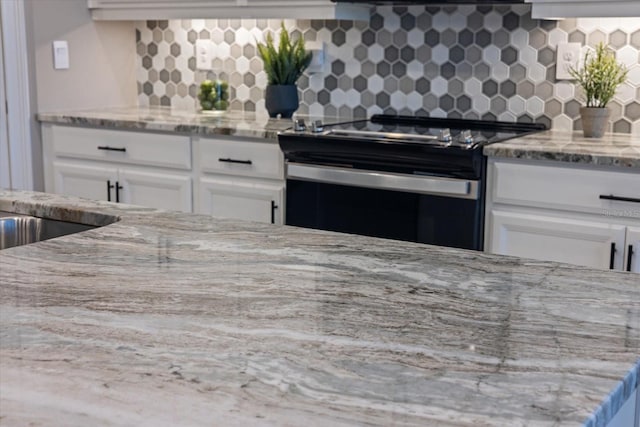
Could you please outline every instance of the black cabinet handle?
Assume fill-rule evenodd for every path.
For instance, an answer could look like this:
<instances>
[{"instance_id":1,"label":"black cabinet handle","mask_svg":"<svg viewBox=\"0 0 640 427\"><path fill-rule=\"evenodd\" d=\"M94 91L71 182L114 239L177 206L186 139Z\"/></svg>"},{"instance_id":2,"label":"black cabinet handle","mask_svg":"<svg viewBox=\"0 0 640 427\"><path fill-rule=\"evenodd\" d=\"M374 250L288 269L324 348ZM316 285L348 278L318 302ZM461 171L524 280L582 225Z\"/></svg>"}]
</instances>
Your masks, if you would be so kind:
<instances>
[{"instance_id":1,"label":"black cabinet handle","mask_svg":"<svg viewBox=\"0 0 640 427\"><path fill-rule=\"evenodd\" d=\"M111 184L110 180L107 180L107 201L111 202L111 189L114 188L114 185Z\"/></svg>"},{"instance_id":2,"label":"black cabinet handle","mask_svg":"<svg viewBox=\"0 0 640 427\"><path fill-rule=\"evenodd\" d=\"M610 269L614 269L615 254L617 250L616 249L615 241L611 243L610 262Z\"/></svg>"},{"instance_id":3,"label":"black cabinet handle","mask_svg":"<svg viewBox=\"0 0 640 427\"><path fill-rule=\"evenodd\" d=\"M271 223L274 224L275 224L275 211L278 207L278 205L276 205L275 201L271 201Z\"/></svg>"},{"instance_id":4,"label":"black cabinet handle","mask_svg":"<svg viewBox=\"0 0 640 427\"><path fill-rule=\"evenodd\" d=\"M122 152L126 152L126 148L122 147L120 148L116 147L104 146L98 146L97 148L98 150L115 151Z\"/></svg>"},{"instance_id":5,"label":"black cabinet handle","mask_svg":"<svg viewBox=\"0 0 640 427\"><path fill-rule=\"evenodd\" d=\"M116 202L119 203L120 201L120 191L118 191L124 188L118 184L120 183L116 181L115 190L116 198Z\"/></svg>"},{"instance_id":6,"label":"black cabinet handle","mask_svg":"<svg viewBox=\"0 0 640 427\"><path fill-rule=\"evenodd\" d=\"M631 265L633 257L633 253L634 253L632 244L631 243L628 247L627 262L627 267L626 271L629 272L631 272Z\"/></svg>"},{"instance_id":7,"label":"black cabinet handle","mask_svg":"<svg viewBox=\"0 0 640 427\"><path fill-rule=\"evenodd\" d=\"M640 203L640 198L636 198L626 197L611 195L600 195L599 197L600 199L618 201L631 202L636 203Z\"/></svg>"},{"instance_id":8,"label":"black cabinet handle","mask_svg":"<svg viewBox=\"0 0 640 427\"><path fill-rule=\"evenodd\" d=\"M251 165L253 161L249 160L240 160L229 158L219 158L218 161L220 162L233 163L240 164L244 164Z\"/></svg>"}]
</instances>

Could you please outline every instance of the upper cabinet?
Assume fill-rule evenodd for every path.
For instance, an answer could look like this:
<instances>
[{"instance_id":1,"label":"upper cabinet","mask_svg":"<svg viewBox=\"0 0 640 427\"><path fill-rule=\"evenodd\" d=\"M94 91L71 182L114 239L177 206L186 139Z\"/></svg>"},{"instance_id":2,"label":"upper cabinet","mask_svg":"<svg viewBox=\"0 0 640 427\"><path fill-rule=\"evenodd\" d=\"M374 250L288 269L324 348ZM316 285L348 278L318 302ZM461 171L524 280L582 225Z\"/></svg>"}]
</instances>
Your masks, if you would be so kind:
<instances>
[{"instance_id":1,"label":"upper cabinet","mask_svg":"<svg viewBox=\"0 0 640 427\"><path fill-rule=\"evenodd\" d=\"M532 17L536 19L547 19L577 17L640 17L640 0L524 0L532 5Z\"/></svg>"},{"instance_id":2,"label":"upper cabinet","mask_svg":"<svg viewBox=\"0 0 640 427\"><path fill-rule=\"evenodd\" d=\"M266 18L281 19L334 19L369 20L371 6L359 4L341 3L334 3L330 0L153 0L88 0L88 6L94 20L156 20L179 19L200 19L235 18L262 19Z\"/></svg>"}]
</instances>

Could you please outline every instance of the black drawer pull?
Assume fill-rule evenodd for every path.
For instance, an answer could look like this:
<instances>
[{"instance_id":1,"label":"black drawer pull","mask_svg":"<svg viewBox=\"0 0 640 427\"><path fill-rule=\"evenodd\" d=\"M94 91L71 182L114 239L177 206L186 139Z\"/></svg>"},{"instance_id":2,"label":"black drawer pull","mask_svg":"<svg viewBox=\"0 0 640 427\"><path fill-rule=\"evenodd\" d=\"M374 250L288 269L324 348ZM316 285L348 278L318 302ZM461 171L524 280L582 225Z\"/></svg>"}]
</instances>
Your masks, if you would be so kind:
<instances>
[{"instance_id":1,"label":"black drawer pull","mask_svg":"<svg viewBox=\"0 0 640 427\"><path fill-rule=\"evenodd\" d=\"M278 205L274 202L276 201L271 201L271 223L274 224L275 224L275 210L278 209Z\"/></svg>"},{"instance_id":2,"label":"black drawer pull","mask_svg":"<svg viewBox=\"0 0 640 427\"><path fill-rule=\"evenodd\" d=\"M120 190L124 189L123 188L119 183L120 182L116 181L115 190L116 198L116 202L119 203L120 201Z\"/></svg>"},{"instance_id":3,"label":"black drawer pull","mask_svg":"<svg viewBox=\"0 0 640 427\"><path fill-rule=\"evenodd\" d=\"M631 202L636 203L640 203L640 198L636 198L626 197L611 195L600 195L599 197L600 199L618 201Z\"/></svg>"},{"instance_id":4,"label":"black drawer pull","mask_svg":"<svg viewBox=\"0 0 640 427\"><path fill-rule=\"evenodd\" d=\"M104 146L98 146L97 149L102 150L111 151L126 152L126 148L122 147L120 148L116 147Z\"/></svg>"},{"instance_id":5,"label":"black drawer pull","mask_svg":"<svg viewBox=\"0 0 640 427\"><path fill-rule=\"evenodd\" d=\"M114 185L112 185L110 180L107 180L107 201L111 202L111 189L114 188Z\"/></svg>"},{"instance_id":6,"label":"black drawer pull","mask_svg":"<svg viewBox=\"0 0 640 427\"><path fill-rule=\"evenodd\" d=\"M616 250L617 252L615 242L612 242L611 244L610 261L610 265L609 267L611 270L614 269L615 256Z\"/></svg>"},{"instance_id":7,"label":"black drawer pull","mask_svg":"<svg viewBox=\"0 0 640 427\"><path fill-rule=\"evenodd\" d=\"M626 271L629 272L631 272L631 266L634 252L632 243L628 246L627 263L627 267Z\"/></svg>"},{"instance_id":8,"label":"black drawer pull","mask_svg":"<svg viewBox=\"0 0 640 427\"><path fill-rule=\"evenodd\" d=\"M253 161L249 160L240 160L229 158L219 158L218 161L220 162L233 163L240 164L244 164L251 165Z\"/></svg>"}]
</instances>

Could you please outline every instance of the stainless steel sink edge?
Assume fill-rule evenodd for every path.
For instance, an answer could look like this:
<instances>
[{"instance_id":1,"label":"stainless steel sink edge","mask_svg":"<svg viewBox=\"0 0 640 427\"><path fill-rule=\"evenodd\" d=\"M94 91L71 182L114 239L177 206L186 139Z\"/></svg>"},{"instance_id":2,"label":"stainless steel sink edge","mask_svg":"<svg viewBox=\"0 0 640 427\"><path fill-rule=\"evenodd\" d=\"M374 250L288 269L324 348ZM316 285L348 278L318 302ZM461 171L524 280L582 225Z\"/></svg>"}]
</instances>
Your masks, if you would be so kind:
<instances>
[{"instance_id":1,"label":"stainless steel sink edge","mask_svg":"<svg viewBox=\"0 0 640 427\"><path fill-rule=\"evenodd\" d=\"M0 250L18 246L25 245L62 236L72 234L97 228L97 226L83 224L37 217L23 214L6 212L0 211Z\"/></svg>"}]
</instances>

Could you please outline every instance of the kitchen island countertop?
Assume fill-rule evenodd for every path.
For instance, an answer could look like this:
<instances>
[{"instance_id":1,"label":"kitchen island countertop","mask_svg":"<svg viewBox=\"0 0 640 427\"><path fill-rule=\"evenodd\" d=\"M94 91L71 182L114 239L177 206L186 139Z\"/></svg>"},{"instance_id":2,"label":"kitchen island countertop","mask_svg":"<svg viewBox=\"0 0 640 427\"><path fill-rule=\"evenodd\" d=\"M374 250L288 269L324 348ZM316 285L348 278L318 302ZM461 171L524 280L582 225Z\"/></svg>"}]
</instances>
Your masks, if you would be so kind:
<instances>
[{"instance_id":1,"label":"kitchen island countertop","mask_svg":"<svg viewBox=\"0 0 640 427\"><path fill-rule=\"evenodd\" d=\"M8 425L233 425L538 426L604 426L637 385L640 368L640 287L636 275L431 246L291 227L228 220L40 193L0 191L0 210L96 224L114 223L94 230L0 251L0 423Z\"/></svg>"}]
</instances>

